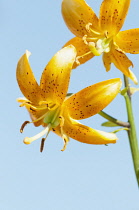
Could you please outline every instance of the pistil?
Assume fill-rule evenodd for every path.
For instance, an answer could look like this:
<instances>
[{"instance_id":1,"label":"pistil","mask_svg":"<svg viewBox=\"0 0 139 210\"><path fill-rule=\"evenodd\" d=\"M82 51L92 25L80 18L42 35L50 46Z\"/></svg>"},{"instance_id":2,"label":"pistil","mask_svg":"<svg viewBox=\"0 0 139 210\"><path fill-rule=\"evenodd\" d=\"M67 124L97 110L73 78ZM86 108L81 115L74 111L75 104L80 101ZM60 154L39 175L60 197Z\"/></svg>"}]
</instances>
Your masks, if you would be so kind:
<instances>
[{"instance_id":1,"label":"pistil","mask_svg":"<svg viewBox=\"0 0 139 210\"><path fill-rule=\"evenodd\" d=\"M47 136L51 128L51 124L48 124L46 128L39 133L32 137L25 137L23 141L25 144L29 144L34 141L45 135Z\"/></svg>"},{"instance_id":2,"label":"pistil","mask_svg":"<svg viewBox=\"0 0 139 210\"><path fill-rule=\"evenodd\" d=\"M104 52L108 53L110 50L110 45L111 39L109 38L104 38L102 39L98 39L97 42L89 42L88 47L89 45L89 48L91 51L95 56L99 56L100 55Z\"/></svg>"}]
</instances>

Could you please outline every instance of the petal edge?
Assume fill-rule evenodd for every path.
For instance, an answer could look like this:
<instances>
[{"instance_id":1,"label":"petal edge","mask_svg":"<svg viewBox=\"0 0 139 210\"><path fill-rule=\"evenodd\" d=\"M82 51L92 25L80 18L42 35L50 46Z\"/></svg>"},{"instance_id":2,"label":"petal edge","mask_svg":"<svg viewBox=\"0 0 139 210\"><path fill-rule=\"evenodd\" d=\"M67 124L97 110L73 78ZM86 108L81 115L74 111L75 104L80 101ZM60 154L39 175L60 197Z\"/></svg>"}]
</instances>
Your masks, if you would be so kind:
<instances>
[{"instance_id":1,"label":"petal edge","mask_svg":"<svg viewBox=\"0 0 139 210\"><path fill-rule=\"evenodd\" d=\"M118 93L120 89L122 84L121 79L117 78L118 79L112 79L95 84L86 88L85 88L77 93L72 95L68 99L64 101L65 111L69 113L70 117L77 120L81 119L85 119L92 116L96 114L106 107L116 96Z\"/></svg>"},{"instance_id":2,"label":"petal edge","mask_svg":"<svg viewBox=\"0 0 139 210\"><path fill-rule=\"evenodd\" d=\"M33 103L36 104L38 104L41 99L40 94L40 88L35 78L29 63L28 59L31 53L28 51L26 51L26 52L19 60L17 65L16 74L17 81L20 89L24 96Z\"/></svg>"},{"instance_id":3,"label":"petal edge","mask_svg":"<svg viewBox=\"0 0 139 210\"><path fill-rule=\"evenodd\" d=\"M112 133L108 133L103 131L96 130L87 126L84 125L72 120L68 121L66 120L63 128L65 133L70 137L80 142L90 144L103 144L116 143L117 138L118 139L116 135Z\"/></svg>"}]
</instances>

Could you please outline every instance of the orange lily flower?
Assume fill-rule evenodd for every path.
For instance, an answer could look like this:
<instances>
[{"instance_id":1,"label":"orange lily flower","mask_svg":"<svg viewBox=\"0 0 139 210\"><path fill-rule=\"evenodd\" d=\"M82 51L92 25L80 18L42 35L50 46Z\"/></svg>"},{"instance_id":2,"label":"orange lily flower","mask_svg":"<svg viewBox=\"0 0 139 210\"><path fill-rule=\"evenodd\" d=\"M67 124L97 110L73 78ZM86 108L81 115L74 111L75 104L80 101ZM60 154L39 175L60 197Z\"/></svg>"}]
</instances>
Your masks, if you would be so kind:
<instances>
[{"instance_id":1,"label":"orange lily flower","mask_svg":"<svg viewBox=\"0 0 139 210\"><path fill-rule=\"evenodd\" d=\"M63 150L65 149L70 137L76 140L84 143L93 144L102 144L115 143L117 139L116 134L95 130L80 123L76 120L84 119L92 116L96 114L101 110L105 108L115 97L118 93L121 86L121 79L113 79L96 84L88 87L69 97L67 93L68 88L71 70L76 57L76 50L74 46L71 45L60 50L50 61L47 65L42 74L39 86L36 80L31 69L28 59L29 55L28 50L20 59L17 66L17 70L16 74L18 83L21 91L26 98L24 99L20 98L16 100L21 103L20 107L25 106L29 113L33 123L36 127L42 125L44 128L40 133L32 137L27 137L23 140L25 144L29 144L33 141L45 135L46 137L42 139L41 152L43 148L44 142L50 130L54 131L57 134L63 138L64 144ZM21 127L21 133L27 123L32 123L26 120Z\"/></svg>"},{"instance_id":2,"label":"orange lily flower","mask_svg":"<svg viewBox=\"0 0 139 210\"><path fill-rule=\"evenodd\" d=\"M123 25L130 5L130 0L104 0L100 8L99 19L94 12L84 0L63 0L62 5L62 13L64 20L66 24L69 29L76 37L67 42L65 46L71 44L75 46L77 50L78 62L74 63L74 68L76 68L78 64L84 63L95 56L103 55L103 62L107 72L109 71L112 63L125 75L134 81L135 84L137 84L137 80L134 74L129 68L131 65L133 68L133 64L131 60L129 60L125 53L138 54L139 52L139 28L128 30L123 31L119 32Z\"/></svg>"}]
</instances>

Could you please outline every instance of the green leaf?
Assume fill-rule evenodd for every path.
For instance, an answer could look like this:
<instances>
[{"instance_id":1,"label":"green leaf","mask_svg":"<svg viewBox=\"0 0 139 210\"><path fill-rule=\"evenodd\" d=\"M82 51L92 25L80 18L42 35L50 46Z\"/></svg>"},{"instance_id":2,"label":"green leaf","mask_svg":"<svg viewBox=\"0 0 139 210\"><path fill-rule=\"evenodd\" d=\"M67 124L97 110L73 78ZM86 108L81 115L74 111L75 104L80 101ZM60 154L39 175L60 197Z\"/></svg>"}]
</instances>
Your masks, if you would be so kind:
<instances>
[{"instance_id":1,"label":"green leaf","mask_svg":"<svg viewBox=\"0 0 139 210\"><path fill-rule=\"evenodd\" d=\"M110 127L116 127L120 125L117 125L117 124L110 121L107 121L103 123L102 122L101 126Z\"/></svg>"}]
</instances>

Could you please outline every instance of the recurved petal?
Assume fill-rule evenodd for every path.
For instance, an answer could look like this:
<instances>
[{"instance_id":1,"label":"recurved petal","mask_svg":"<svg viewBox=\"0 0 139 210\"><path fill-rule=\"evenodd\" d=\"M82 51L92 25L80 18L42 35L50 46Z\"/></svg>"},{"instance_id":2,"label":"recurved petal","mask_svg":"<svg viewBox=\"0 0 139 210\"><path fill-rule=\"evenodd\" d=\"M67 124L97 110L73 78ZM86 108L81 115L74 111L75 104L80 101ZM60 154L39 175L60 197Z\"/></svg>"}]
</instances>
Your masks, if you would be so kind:
<instances>
[{"instance_id":1,"label":"recurved petal","mask_svg":"<svg viewBox=\"0 0 139 210\"><path fill-rule=\"evenodd\" d=\"M112 64L113 62L116 67L117 68L125 75L131 79L135 84L139 84L138 83L136 76L133 73L129 68L131 65L133 68L133 64L123 52L116 50L112 50L111 53L111 58Z\"/></svg>"},{"instance_id":2,"label":"recurved petal","mask_svg":"<svg viewBox=\"0 0 139 210\"><path fill-rule=\"evenodd\" d=\"M138 54L139 52L139 28L135 28L137 29L132 29L119 32L116 36L115 35L114 41L119 48L123 51L127 53Z\"/></svg>"},{"instance_id":3,"label":"recurved petal","mask_svg":"<svg viewBox=\"0 0 139 210\"><path fill-rule=\"evenodd\" d=\"M65 122L63 128L64 132L70 137L80 142L90 144L103 144L116 143L117 138L115 134L111 133L109 133L93 129L89 127L79 123L79 122L74 121L70 119L71 120L65 120Z\"/></svg>"},{"instance_id":4,"label":"recurved petal","mask_svg":"<svg viewBox=\"0 0 139 210\"><path fill-rule=\"evenodd\" d=\"M65 44L64 47L69 45L71 44L76 48L77 52L77 58L79 55L79 60L78 58L79 64L76 63L78 62L74 62L73 67L74 68L75 68L80 64L82 64L94 57L93 53L90 50L88 46L89 45L86 45L82 39L83 38L75 37L74 37Z\"/></svg>"},{"instance_id":5,"label":"recurved petal","mask_svg":"<svg viewBox=\"0 0 139 210\"><path fill-rule=\"evenodd\" d=\"M92 116L96 114L106 107L116 96L118 93L122 84L121 80L118 78L114 79L112 79L95 84L84 89L73 95L66 100L65 99L64 106L65 106L67 111L72 118L78 120L80 119L84 119Z\"/></svg>"},{"instance_id":6,"label":"recurved petal","mask_svg":"<svg viewBox=\"0 0 139 210\"><path fill-rule=\"evenodd\" d=\"M71 45L64 48L57 52L49 62L42 74L40 85L42 92L43 100L55 104L60 105L63 101L66 96L68 88L71 70L76 57L76 50L74 46Z\"/></svg>"},{"instance_id":7,"label":"recurved petal","mask_svg":"<svg viewBox=\"0 0 139 210\"><path fill-rule=\"evenodd\" d=\"M40 93L40 88L34 76L32 71L28 60L30 53L31 52L26 51L26 52L19 60L17 65L16 74L17 81L21 91L26 98L34 104L39 104L37 103L41 100Z\"/></svg>"},{"instance_id":8,"label":"recurved petal","mask_svg":"<svg viewBox=\"0 0 139 210\"><path fill-rule=\"evenodd\" d=\"M105 32L108 32L108 35L114 35L118 33L118 32L121 28L124 23L126 17L130 4L130 0L104 0L100 8L100 17L99 22L100 20L100 25L101 29Z\"/></svg>"},{"instance_id":9,"label":"recurved petal","mask_svg":"<svg viewBox=\"0 0 139 210\"><path fill-rule=\"evenodd\" d=\"M83 37L86 33L87 35L86 26L88 23L92 23L91 28L96 31L98 30L98 19L96 15L92 9L84 0L63 0L62 5L62 14L65 22L70 31L75 35L79 37Z\"/></svg>"}]
</instances>

